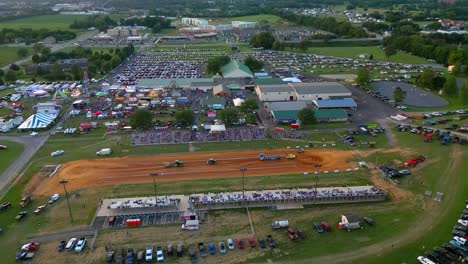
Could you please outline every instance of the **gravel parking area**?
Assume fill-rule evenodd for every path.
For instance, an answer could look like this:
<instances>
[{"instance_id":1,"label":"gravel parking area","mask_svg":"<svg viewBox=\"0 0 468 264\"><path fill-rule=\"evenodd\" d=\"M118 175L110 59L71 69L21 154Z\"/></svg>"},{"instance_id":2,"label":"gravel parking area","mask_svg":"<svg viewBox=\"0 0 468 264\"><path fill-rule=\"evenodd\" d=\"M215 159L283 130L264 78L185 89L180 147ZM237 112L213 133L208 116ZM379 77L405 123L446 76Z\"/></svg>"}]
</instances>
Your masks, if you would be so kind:
<instances>
[{"instance_id":1,"label":"gravel parking area","mask_svg":"<svg viewBox=\"0 0 468 264\"><path fill-rule=\"evenodd\" d=\"M424 107L433 108L444 107L448 105L448 102L444 99L430 92L407 83L403 82L382 81L372 83L372 87L374 88L376 92L380 92L381 94L386 96L392 100L395 87L401 87L407 94L405 99L403 102L404 105L419 107Z\"/></svg>"}]
</instances>

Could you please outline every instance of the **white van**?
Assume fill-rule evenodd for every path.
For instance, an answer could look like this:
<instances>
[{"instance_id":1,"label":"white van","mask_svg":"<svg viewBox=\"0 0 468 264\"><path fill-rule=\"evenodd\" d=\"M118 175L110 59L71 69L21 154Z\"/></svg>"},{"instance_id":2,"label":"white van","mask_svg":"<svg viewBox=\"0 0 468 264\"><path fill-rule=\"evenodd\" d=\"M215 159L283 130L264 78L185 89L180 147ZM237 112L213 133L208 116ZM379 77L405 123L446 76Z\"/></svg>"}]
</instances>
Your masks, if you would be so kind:
<instances>
[{"instance_id":1,"label":"white van","mask_svg":"<svg viewBox=\"0 0 468 264\"><path fill-rule=\"evenodd\" d=\"M199 220L187 220L186 223L181 226L181 227L183 230L187 230L194 231L199 229Z\"/></svg>"}]
</instances>

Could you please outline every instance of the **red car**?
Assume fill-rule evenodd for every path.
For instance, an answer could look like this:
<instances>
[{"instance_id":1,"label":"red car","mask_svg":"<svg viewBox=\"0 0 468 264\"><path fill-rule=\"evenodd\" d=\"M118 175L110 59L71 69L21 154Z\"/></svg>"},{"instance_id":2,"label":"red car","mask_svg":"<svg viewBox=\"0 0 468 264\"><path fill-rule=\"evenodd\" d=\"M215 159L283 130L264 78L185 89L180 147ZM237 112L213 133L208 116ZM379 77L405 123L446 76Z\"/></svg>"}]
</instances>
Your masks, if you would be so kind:
<instances>
[{"instance_id":1,"label":"red car","mask_svg":"<svg viewBox=\"0 0 468 264\"><path fill-rule=\"evenodd\" d=\"M255 248L256 246L256 242L255 238L251 237L248 239L248 240L250 247L251 248Z\"/></svg>"},{"instance_id":2,"label":"red car","mask_svg":"<svg viewBox=\"0 0 468 264\"><path fill-rule=\"evenodd\" d=\"M239 238L237 242L237 245L239 249L244 249L244 242L242 238Z\"/></svg>"},{"instance_id":3,"label":"red car","mask_svg":"<svg viewBox=\"0 0 468 264\"><path fill-rule=\"evenodd\" d=\"M287 232L291 240L297 240L298 238L298 237L293 228L291 227L289 228L288 228Z\"/></svg>"},{"instance_id":4,"label":"red car","mask_svg":"<svg viewBox=\"0 0 468 264\"><path fill-rule=\"evenodd\" d=\"M331 230L330 225L329 227L328 223L324 222L321 222L321 224L323 228L326 232L330 232Z\"/></svg>"}]
</instances>

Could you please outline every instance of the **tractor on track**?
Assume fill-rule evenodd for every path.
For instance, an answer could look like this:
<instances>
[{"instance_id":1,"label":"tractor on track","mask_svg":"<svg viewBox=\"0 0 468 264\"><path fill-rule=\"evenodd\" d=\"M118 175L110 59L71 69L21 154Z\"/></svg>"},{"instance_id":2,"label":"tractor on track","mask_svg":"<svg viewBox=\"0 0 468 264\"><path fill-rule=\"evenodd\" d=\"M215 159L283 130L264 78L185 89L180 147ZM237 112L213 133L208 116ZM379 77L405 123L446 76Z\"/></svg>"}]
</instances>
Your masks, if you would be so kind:
<instances>
[{"instance_id":1,"label":"tractor on track","mask_svg":"<svg viewBox=\"0 0 468 264\"><path fill-rule=\"evenodd\" d=\"M290 153L285 155L286 159L287 159L291 160L296 159L296 155Z\"/></svg>"},{"instance_id":2,"label":"tractor on track","mask_svg":"<svg viewBox=\"0 0 468 264\"><path fill-rule=\"evenodd\" d=\"M263 153L260 153L259 155L259 159L262 161L273 161L280 160L280 156L267 156Z\"/></svg>"},{"instance_id":3,"label":"tractor on track","mask_svg":"<svg viewBox=\"0 0 468 264\"><path fill-rule=\"evenodd\" d=\"M184 162L179 160L175 160L174 163L168 162L164 162L163 164L165 168L178 167L184 167Z\"/></svg>"},{"instance_id":4,"label":"tractor on track","mask_svg":"<svg viewBox=\"0 0 468 264\"><path fill-rule=\"evenodd\" d=\"M216 165L217 161L215 159L211 158L207 160L207 164L210 165Z\"/></svg>"}]
</instances>

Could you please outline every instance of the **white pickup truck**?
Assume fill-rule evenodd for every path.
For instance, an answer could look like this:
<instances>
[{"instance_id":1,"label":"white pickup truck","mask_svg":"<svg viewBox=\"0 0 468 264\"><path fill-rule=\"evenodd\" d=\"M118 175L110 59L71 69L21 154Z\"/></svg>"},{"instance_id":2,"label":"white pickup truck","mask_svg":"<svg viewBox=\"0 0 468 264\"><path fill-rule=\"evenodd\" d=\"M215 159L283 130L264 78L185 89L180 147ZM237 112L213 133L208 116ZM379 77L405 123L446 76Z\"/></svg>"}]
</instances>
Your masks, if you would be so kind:
<instances>
[{"instance_id":1,"label":"white pickup truck","mask_svg":"<svg viewBox=\"0 0 468 264\"><path fill-rule=\"evenodd\" d=\"M96 155L100 156L111 155L112 151L112 149L110 148L106 148L102 149L100 151L96 152Z\"/></svg>"}]
</instances>

